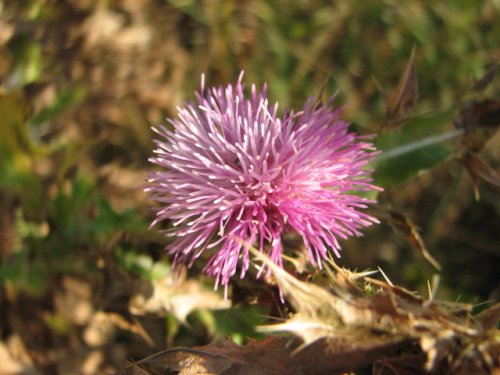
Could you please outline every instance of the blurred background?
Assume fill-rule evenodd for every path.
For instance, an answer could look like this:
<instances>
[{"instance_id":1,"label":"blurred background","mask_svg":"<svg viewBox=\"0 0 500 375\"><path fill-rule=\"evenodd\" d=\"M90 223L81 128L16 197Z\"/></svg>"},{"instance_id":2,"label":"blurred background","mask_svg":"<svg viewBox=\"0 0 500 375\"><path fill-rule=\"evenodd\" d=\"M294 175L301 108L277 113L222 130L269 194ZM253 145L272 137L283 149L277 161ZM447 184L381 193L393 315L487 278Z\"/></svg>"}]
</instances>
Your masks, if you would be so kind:
<instances>
[{"instance_id":1,"label":"blurred background","mask_svg":"<svg viewBox=\"0 0 500 375\"><path fill-rule=\"evenodd\" d=\"M449 133L460 111L471 101L499 98L498 78L480 93L471 88L500 58L500 1L428 1L218 0L3 0L0 7L0 374L95 374L117 371L126 359L138 359L175 345L199 345L227 335L237 342L256 336L253 327L264 322L270 306L249 303L258 288L265 288L261 281L242 287L248 295L229 309L230 303L212 290L213 281L200 276L201 263L175 281L163 250L168 242L155 230L147 230L154 213L142 189L151 166L147 160L153 149L151 127L176 116L176 107L193 98L203 72L208 86L233 83L243 69L246 83L268 84L271 101L278 101L281 108L300 108L309 96L328 96L339 90L335 104L346 107L343 115L359 133L380 133L374 142L383 150L393 150L419 140ZM439 274L438 299L474 303L497 301L500 294L499 188L475 184L459 158L465 146L458 140L435 144L374 163L376 183L385 188L372 212L383 223L368 229L363 238L344 241L340 265L358 271L381 268L393 283L427 295L428 282ZM419 101L403 121L388 125L384 95L397 85L413 50ZM493 169L499 165L500 136L491 131L478 153ZM422 256L423 243L442 268L440 273Z\"/></svg>"}]
</instances>

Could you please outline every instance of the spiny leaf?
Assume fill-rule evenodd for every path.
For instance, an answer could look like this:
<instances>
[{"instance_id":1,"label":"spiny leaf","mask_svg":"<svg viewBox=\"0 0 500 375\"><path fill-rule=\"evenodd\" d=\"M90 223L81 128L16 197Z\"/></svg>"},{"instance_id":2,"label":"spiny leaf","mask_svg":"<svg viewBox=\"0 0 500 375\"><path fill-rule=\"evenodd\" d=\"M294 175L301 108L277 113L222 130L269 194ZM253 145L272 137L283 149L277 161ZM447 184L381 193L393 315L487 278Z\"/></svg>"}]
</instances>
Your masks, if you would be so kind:
<instances>
[{"instance_id":1,"label":"spiny leaf","mask_svg":"<svg viewBox=\"0 0 500 375\"><path fill-rule=\"evenodd\" d=\"M389 297L383 302L380 296L371 299L364 296L356 298L337 284L337 295L330 292L314 284L300 281L295 278L269 260L270 259L256 250L252 249L250 251L269 267L283 293L297 312L290 321L273 326L264 330L271 331L274 326L277 331L291 331L302 337L306 344L334 335L339 335L347 330L350 336L354 334L361 335L367 334L366 329L370 330L376 328L381 330L392 329L387 327L397 323L386 318L382 323L380 314L386 314L388 310L395 312L394 302ZM410 326L411 316L397 316L398 325L404 324ZM307 328L311 331L306 332Z\"/></svg>"},{"instance_id":2,"label":"spiny leaf","mask_svg":"<svg viewBox=\"0 0 500 375\"><path fill-rule=\"evenodd\" d=\"M366 278L353 278L342 269L334 267L342 275L333 279L342 280L331 291L298 280L273 263L265 254L251 248L252 254L260 259L270 270L284 294L297 311L289 320L284 323L269 327L268 331L288 331L303 338L302 344L297 338L271 337L262 341L251 341L245 346L238 346L228 340L190 349L186 348L176 348L167 350L128 366L127 371L136 368L145 369L147 374L161 374L176 370L179 374L188 375L200 374L211 375L303 374L318 375L354 371L377 362L373 373L383 374L384 369L391 369L397 374L453 373L448 368L462 368L472 361L469 373L476 373L482 369L493 370L497 364L499 344L497 330L492 326L499 316L497 306L475 320L470 314L456 313L454 309L419 297L402 288ZM358 293L361 288L352 288L356 281L371 283L381 288L375 295ZM135 372L122 371L122 375L135 374ZM492 358L488 363L483 362L483 358Z\"/></svg>"},{"instance_id":3,"label":"spiny leaf","mask_svg":"<svg viewBox=\"0 0 500 375\"><path fill-rule=\"evenodd\" d=\"M453 311L432 301L426 301L403 289L380 281L375 283L383 288L378 294L361 296L351 295L346 291L340 294L333 288L332 293L325 294L325 289L321 294L316 291L319 287L295 280L289 275L257 251L252 250L271 270L286 297L292 295L292 301L297 301L305 294L314 293L319 301L303 310L298 302L291 302L294 307L298 307L297 312L289 321L277 325L277 330L291 331L305 340L305 344L299 347L300 353L314 345L326 345L328 353L336 353L330 345L337 345L340 339L351 348L361 348L360 343L368 340L373 342L373 351L377 346L377 340L382 332L392 345L400 344L405 340L419 344L425 356L420 373L436 371L450 353L456 353L457 339L477 345L476 341L489 340L490 335L483 337L483 330L471 323L469 317L464 318L454 315ZM311 300L313 295L308 295L306 299ZM300 291L295 294L296 287Z\"/></svg>"}]
</instances>

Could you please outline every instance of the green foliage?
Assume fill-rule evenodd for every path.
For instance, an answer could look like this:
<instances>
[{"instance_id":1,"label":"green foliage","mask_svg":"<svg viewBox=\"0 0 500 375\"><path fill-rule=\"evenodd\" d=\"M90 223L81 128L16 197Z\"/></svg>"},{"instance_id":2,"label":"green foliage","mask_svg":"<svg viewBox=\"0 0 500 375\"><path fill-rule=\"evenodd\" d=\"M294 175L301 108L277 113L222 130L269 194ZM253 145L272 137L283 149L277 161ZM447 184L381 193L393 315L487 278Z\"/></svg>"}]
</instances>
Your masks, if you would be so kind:
<instances>
[{"instance_id":1,"label":"green foliage","mask_svg":"<svg viewBox=\"0 0 500 375\"><path fill-rule=\"evenodd\" d=\"M404 181L416 176L419 172L427 170L437 165L446 160L452 155L453 147L448 143L442 143L423 145L415 149L404 152L404 148L409 145L420 140L428 139L448 131L453 120L451 111L447 111L442 113L436 113L428 115L416 117L400 128L380 134L373 140L378 149L383 151L379 161L374 163L375 172L374 175L375 181L383 187L389 187L393 185ZM403 148L403 153L390 158L389 153L400 149Z\"/></svg>"},{"instance_id":2,"label":"green foliage","mask_svg":"<svg viewBox=\"0 0 500 375\"><path fill-rule=\"evenodd\" d=\"M236 307L226 310L215 310L213 313L213 320L214 324L213 328L213 332L216 337L223 338L229 336L235 343L242 344L246 338L262 338L264 335L255 332L255 327L264 324L266 321L266 312L262 307L253 305L255 306L242 306Z\"/></svg>"}]
</instances>

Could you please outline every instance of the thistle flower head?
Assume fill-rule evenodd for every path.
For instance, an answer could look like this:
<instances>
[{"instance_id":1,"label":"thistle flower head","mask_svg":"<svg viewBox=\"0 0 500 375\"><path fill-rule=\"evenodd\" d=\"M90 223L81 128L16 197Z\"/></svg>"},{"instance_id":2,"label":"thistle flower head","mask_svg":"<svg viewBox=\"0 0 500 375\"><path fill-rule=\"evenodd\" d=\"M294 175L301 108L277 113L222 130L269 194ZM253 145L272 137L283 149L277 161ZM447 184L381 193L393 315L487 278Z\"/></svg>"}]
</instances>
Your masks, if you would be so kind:
<instances>
[{"instance_id":1,"label":"thistle flower head","mask_svg":"<svg viewBox=\"0 0 500 375\"><path fill-rule=\"evenodd\" d=\"M259 92L253 84L249 96L245 95L241 75L236 84L206 90L202 82L202 88L196 95L197 102L178 109L178 117L169 121L171 129L162 126L155 129L157 135L155 155L149 160L162 168L150 174L148 192L160 205L154 223L167 220L172 223L166 234L175 238L168 248L174 259L174 263L191 265L203 252L208 251L212 254L204 269L207 274L215 276L217 284L226 285L239 268L241 278L245 275L250 263L248 248L254 246L268 254L272 261L281 266L283 253L282 236L285 231L292 230L301 235L311 263L320 266L330 249L339 257L340 248L338 239L361 235L360 229L378 221L361 211L370 201L352 193L356 191L377 189L371 183L370 172L364 168L374 154L374 148L366 139L348 131L348 124L339 119L339 110L332 109L330 100L322 106L316 106L311 98L302 111L278 115L278 103L272 105L268 102L266 85Z\"/></svg>"}]
</instances>

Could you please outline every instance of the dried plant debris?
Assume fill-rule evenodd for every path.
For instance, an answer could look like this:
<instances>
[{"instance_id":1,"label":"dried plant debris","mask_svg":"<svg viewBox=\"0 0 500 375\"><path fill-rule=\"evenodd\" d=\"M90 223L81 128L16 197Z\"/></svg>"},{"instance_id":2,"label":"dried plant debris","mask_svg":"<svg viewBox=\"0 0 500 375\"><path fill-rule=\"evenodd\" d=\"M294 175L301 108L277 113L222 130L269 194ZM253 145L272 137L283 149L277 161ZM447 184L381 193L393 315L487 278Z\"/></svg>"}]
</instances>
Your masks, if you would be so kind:
<instances>
[{"instance_id":1,"label":"dried plant debris","mask_svg":"<svg viewBox=\"0 0 500 375\"><path fill-rule=\"evenodd\" d=\"M291 332L294 336L271 336L262 341L252 341L244 346L239 346L228 340L196 348L174 348L128 365L120 374L203 374L207 375L238 374L252 375L257 374L339 374L372 367L375 374L486 374L500 371L500 335L496 327L500 316L500 303L474 316L470 305L446 304L430 299L425 299L403 288L378 280L354 274L335 266L336 273L331 273L331 289L327 290L314 284L300 281L277 266L259 252L253 251L254 255L261 259L271 271L284 296L296 311L286 322L259 328L266 332Z\"/></svg>"},{"instance_id":2,"label":"dried plant debris","mask_svg":"<svg viewBox=\"0 0 500 375\"><path fill-rule=\"evenodd\" d=\"M187 317L193 310L205 308L208 309L226 309L231 307L230 301L223 299L221 295L212 290L208 290L195 280L177 279L168 276L151 281L143 281L137 291L133 296L129 305L130 311L135 315L155 314L162 315L171 314L181 322L185 323Z\"/></svg>"},{"instance_id":3,"label":"dried plant debris","mask_svg":"<svg viewBox=\"0 0 500 375\"><path fill-rule=\"evenodd\" d=\"M441 267L438 261L430 254L419 232L417 225L406 215L400 212L388 209L384 209L383 214L388 222L390 224L400 233L403 235L407 242L423 256L436 270L440 271Z\"/></svg>"},{"instance_id":4,"label":"dried plant debris","mask_svg":"<svg viewBox=\"0 0 500 375\"><path fill-rule=\"evenodd\" d=\"M479 183L482 181L486 183L494 188L500 193L500 171L496 169L491 166L477 154L470 152L464 154L460 160L466 168L472 180L475 194L476 200L479 200L480 196L479 191Z\"/></svg>"},{"instance_id":5,"label":"dried plant debris","mask_svg":"<svg viewBox=\"0 0 500 375\"><path fill-rule=\"evenodd\" d=\"M418 80L414 64L415 56L415 48L413 48L409 59L396 87L390 91L384 94L384 98L386 110L385 120L381 127L384 128L390 128L402 124L408 119L408 115L416 106L418 99Z\"/></svg>"},{"instance_id":6,"label":"dried plant debris","mask_svg":"<svg viewBox=\"0 0 500 375\"><path fill-rule=\"evenodd\" d=\"M479 200L479 182L484 182L498 191L500 190L500 171L481 156L481 154L490 140L494 137L498 130L500 123L500 100L486 99L481 101L475 100L470 102L462 108L455 120L455 128L464 130L459 147L459 159L465 167L472 180L476 199Z\"/></svg>"},{"instance_id":7,"label":"dried plant debris","mask_svg":"<svg viewBox=\"0 0 500 375\"><path fill-rule=\"evenodd\" d=\"M2 260L7 257L19 246L19 242L17 230L15 226L15 214L17 202L16 202L1 190L0 191L0 264L2 264Z\"/></svg>"},{"instance_id":8,"label":"dried plant debris","mask_svg":"<svg viewBox=\"0 0 500 375\"><path fill-rule=\"evenodd\" d=\"M176 373L183 375L205 374L230 375L258 375L262 374L277 375L289 373L291 362L287 345L293 340L273 337L262 341L251 341L245 346L239 346L228 340L221 341L201 347L189 348L178 348L167 350L127 366L120 374L126 375L131 374L141 374L141 372L135 372L138 367L147 374L165 374Z\"/></svg>"},{"instance_id":9,"label":"dried plant debris","mask_svg":"<svg viewBox=\"0 0 500 375\"><path fill-rule=\"evenodd\" d=\"M474 100L466 104L460 111L455 120L455 127L458 129L463 129L464 133L462 139L462 152L478 152L482 150L486 144L496 132L500 124L500 100L486 99L480 101Z\"/></svg>"}]
</instances>

